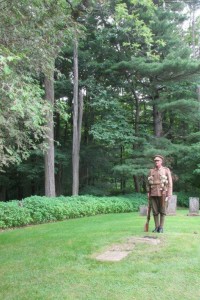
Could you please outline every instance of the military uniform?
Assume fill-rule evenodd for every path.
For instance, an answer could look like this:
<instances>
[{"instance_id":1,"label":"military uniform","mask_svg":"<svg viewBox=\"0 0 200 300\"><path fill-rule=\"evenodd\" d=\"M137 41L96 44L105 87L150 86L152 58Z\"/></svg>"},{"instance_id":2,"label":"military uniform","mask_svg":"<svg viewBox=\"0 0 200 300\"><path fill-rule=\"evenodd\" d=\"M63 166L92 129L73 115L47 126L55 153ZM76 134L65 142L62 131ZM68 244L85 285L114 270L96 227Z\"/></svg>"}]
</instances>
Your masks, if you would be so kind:
<instances>
[{"instance_id":1,"label":"military uniform","mask_svg":"<svg viewBox=\"0 0 200 300\"><path fill-rule=\"evenodd\" d=\"M157 166L153 169L151 169L148 175L148 185L147 189L149 193L149 198L150 204L152 208L155 224L155 230L153 231L161 232L159 231L160 229L162 233L166 211L167 203L166 199L172 195L172 179L170 170L166 167L163 167L162 165L158 168ZM158 155L153 159L156 160L160 160L159 159L163 161L163 157L159 155ZM160 216L160 221L159 218L159 214Z\"/></svg>"}]
</instances>

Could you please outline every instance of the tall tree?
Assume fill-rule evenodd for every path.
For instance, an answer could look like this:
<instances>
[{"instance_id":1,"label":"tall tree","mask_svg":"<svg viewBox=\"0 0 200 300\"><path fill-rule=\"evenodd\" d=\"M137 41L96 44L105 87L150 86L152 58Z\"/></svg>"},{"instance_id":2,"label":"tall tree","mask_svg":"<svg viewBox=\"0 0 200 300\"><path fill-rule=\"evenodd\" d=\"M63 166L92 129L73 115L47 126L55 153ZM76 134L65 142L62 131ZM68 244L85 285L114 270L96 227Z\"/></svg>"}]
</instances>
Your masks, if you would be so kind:
<instances>
[{"instance_id":1,"label":"tall tree","mask_svg":"<svg viewBox=\"0 0 200 300\"><path fill-rule=\"evenodd\" d=\"M74 60L74 77L73 82L74 80L73 105L73 140L72 159L73 181L72 190L72 194L74 195L78 195L79 191L79 159L80 147L81 131L82 109L80 111L80 105L82 101L82 94L80 98L79 96L79 92L78 75L78 41L75 33L74 44L74 52L73 56ZM81 111L81 116L80 114Z\"/></svg>"},{"instance_id":2,"label":"tall tree","mask_svg":"<svg viewBox=\"0 0 200 300\"><path fill-rule=\"evenodd\" d=\"M19 57L21 56L26 65L25 69L20 64L20 71L25 73L29 72L30 76L39 77L41 73L45 74L45 82L44 82L46 98L49 103L49 111L46 115L47 119L47 138L46 140L48 148L45 156L45 174L47 178L45 179L46 189L46 195L51 196L55 196L54 169L54 145L53 132L54 128L53 123L53 113L52 108L54 101L54 64L51 62L55 60L63 45L71 38L70 31L71 21L66 3L64 0L54 1L50 0L46 1L39 1L35 0L30 4L28 0L18 1L9 0L6 4L5 8L10 18L9 20L6 13L6 19L3 14L1 20L2 25L1 32L1 39L3 46L3 50L6 56L10 53L16 53Z\"/></svg>"},{"instance_id":3,"label":"tall tree","mask_svg":"<svg viewBox=\"0 0 200 300\"><path fill-rule=\"evenodd\" d=\"M168 90L169 82L183 82L192 75L199 72L199 62L191 60L189 48L185 45L183 35L180 28L180 22L185 19L180 15L177 7L166 10L161 6L152 8L144 11L141 3L134 2L135 5L119 4L116 9L116 25L114 22L104 18L104 26L97 31L98 39L101 43L99 47L99 56L104 52L103 65L106 69L105 74L100 59L98 64L100 76L97 78L105 82L103 85L108 87L115 95L115 99L120 98L126 107L132 108L133 115L134 132L132 133L133 139L132 161L129 153L129 159L125 159L125 164L116 169L122 174L129 170L130 174L137 176L139 180L146 172L144 165L146 158L160 150L164 155L168 155L174 151L170 137L170 124L166 126L168 119L165 119L169 111L161 105L168 102L168 96L163 98L163 91ZM101 127L95 124L93 134L100 139L102 139L102 130L107 131L106 123L104 116L97 121L103 125ZM136 22L130 22L136 10L141 19ZM118 127L113 124L112 129L117 134ZM145 111L140 109L143 105L146 107ZM185 100L181 103L184 107ZM172 30L174 33L173 37L171 34ZM190 112L192 115L193 111L191 108ZM120 93L124 96L119 97ZM91 65L94 66L94 60ZM133 100L132 104L129 99ZM135 182L137 191L137 183ZM130 125L130 120L127 120Z\"/></svg>"},{"instance_id":4,"label":"tall tree","mask_svg":"<svg viewBox=\"0 0 200 300\"><path fill-rule=\"evenodd\" d=\"M78 35L79 37L78 28L79 18L81 18L83 14L87 13L87 9L90 5L89 1L79 1L73 5L70 0L66 2L70 5L72 18L74 19L75 23L74 37L73 58L73 86L74 84L73 93L73 132L72 155L72 175L73 179L72 186L72 195L79 195L79 167L80 153L81 131L82 122L83 106L83 93L81 89L79 92L79 84L78 51Z\"/></svg>"},{"instance_id":5,"label":"tall tree","mask_svg":"<svg viewBox=\"0 0 200 300\"><path fill-rule=\"evenodd\" d=\"M47 150L45 153L45 195L49 197L54 197L55 195L55 178L54 173L55 175L54 167L55 163L54 162L54 122L53 118L54 98L54 70L53 67L49 74L46 75L44 79L45 91L45 98L48 102L49 103L51 108L48 112L47 119L47 129L48 127L46 142L47 146Z\"/></svg>"}]
</instances>

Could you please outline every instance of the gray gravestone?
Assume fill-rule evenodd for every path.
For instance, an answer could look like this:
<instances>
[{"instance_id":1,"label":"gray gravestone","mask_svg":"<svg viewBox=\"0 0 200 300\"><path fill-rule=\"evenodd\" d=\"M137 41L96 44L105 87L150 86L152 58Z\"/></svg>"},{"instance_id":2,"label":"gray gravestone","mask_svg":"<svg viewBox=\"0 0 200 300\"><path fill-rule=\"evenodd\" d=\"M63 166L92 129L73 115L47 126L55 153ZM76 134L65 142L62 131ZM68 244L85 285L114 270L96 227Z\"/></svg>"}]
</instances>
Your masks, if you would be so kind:
<instances>
[{"instance_id":1,"label":"gray gravestone","mask_svg":"<svg viewBox=\"0 0 200 300\"><path fill-rule=\"evenodd\" d=\"M176 215L177 201L177 196L175 195L171 195L173 196L169 197L167 207L167 215Z\"/></svg>"},{"instance_id":2,"label":"gray gravestone","mask_svg":"<svg viewBox=\"0 0 200 300\"><path fill-rule=\"evenodd\" d=\"M147 212L148 206L146 205L141 205L140 208L140 215L143 216L147 216Z\"/></svg>"},{"instance_id":3,"label":"gray gravestone","mask_svg":"<svg viewBox=\"0 0 200 300\"><path fill-rule=\"evenodd\" d=\"M198 216L199 214L199 198L195 197L190 197L189 200L189 214L187 215L192 216Z\"/></svg>"}]
</instances>

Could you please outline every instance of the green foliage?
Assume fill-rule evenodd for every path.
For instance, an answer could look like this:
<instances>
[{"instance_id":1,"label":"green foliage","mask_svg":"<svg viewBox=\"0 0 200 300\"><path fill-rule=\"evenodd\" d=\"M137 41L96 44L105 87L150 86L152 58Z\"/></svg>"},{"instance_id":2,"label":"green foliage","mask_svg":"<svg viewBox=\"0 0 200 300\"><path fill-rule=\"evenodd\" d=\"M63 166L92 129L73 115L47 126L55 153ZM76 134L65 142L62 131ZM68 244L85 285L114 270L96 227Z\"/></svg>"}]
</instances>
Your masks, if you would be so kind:
<instances>
[{"instance_id":1,"label":"green foliage","mask_svg":"<svg viewBox=\"0 0 200 300\"><path fill-rule=\"evenodd\" d=\"M189 208L189 198L192 197L199 197L200 192L199 189L194 190L194 188L192 192L192 190L189 192L184 192L184 191L172 193L175 195L177 195L177 205L178 207L182 207Z\"/></svg>"},{"instance_id":2,"label":"green foliage","mask_svg":"<svg viewBox=\"0 0 200 300\"><path fill-rule=\"evenodd\" d=\"M4 203L0 202L0 228L17 227L26 225L31 223L32 221L30 214L30 211L25 207L23 207L19 206L19 202L17 201L11 201L13 202Z\"/></svg>"},{"instance_id":3,"label":"green foliage","mask_svg":"<svg viewBox=\"0 0 200 300\"><path fill-rule=\"evenodd\" d=\"M103 184L96 184L92 186L93 185L87 185L82 188L80 193L81 195L85 195L102 196L106 196L110 195L111 185L104 183L106 184L101 183Z\"/></svg>"},{"instance_id":4,"label":"green foliage","mask_svg":"<svg viewBox=\"0 0 200 300\"><path fill-rule=\"evenodd\" d=\"M142 18L141 10L146 10L146 14L153 15L155 11L155 6L154 6L152 1L150 0L146 0L140 1L136 0L132 0L127 4L123 2L123 3L116 4L115 10L115 14L116 26L124 33L131 33L132 37L137 40L141 39L142 39L149 49L153 41L152 35L152 31L148 25ZM130 43L130 40L126 42L124 41L123 45L131 47L131 49L135 49L136 51L139 46L140 46L139 43L135 42ZM132 9L129 8L131 5ZM141 40L140 41L141 44Z\"/></svg>"},{"instance_id":5,"label":"green foliage","mask_svg":"<svg viewBox=\"0 0 200 300\"><path fill-rule=\"evenodd\" d=\"M63 197L53 198L34 196L25 199L21 202L15 201L8 203L0 203L0 217L1 221L0 228L17 227L29 224L36 224L54 221L91 216L99 214L118 213L132 212L137 211L140 205L146 203L146 196L141 194L136 194L134 195L116 197L96 197L87 195L83 196Z\"/></svg>"},{"instance_id":6,"label":"green foliage","mask_svg":"<svg viewBox=\"0 0 200 300\"><path fill-rule=\"evenodd\" d=\"M0 108L1 115L0 120L0 133L1 137L0 146L0 170L11 163L19 163L22 159L26 159L30 154L30 149L36 149L41 147L41 141L46 135L46 128L44 124L46 117L46 113L49 109L48 104L43 99L43 92L37 81L32 79L30 74L22 75L18 73L15 66L16 62L21 61L18 57L10 57L0 56L0 75L1 81L0 85L1 89L0 94L1 99ZM8 67L9 72L5 72L5 67Z\"/></svg>"},{"instance_id":7,"label":"green foliage","mask_svg":"<svg viewBox=\"0 0 200 300\"><path fill-rule=\"evenodd\" d=\"M1 114L0 121L0 133L1 137L0 146L0 171L6 166L12 163L20 163L22 159L27 159L33 149L37 149L44 145L43 141L45 140L47 127L45 127L47 112L52 109L44 100L44 95L39 77L42 71L47 77L50 71L54 66L54 61L64 44L72 38L71 34L72 24L66 1L62 0L54 1L50 0L44 1L33 0L30 5L28 0L18 1L8 0L4 6L4 1L0 3L1 8L0 17L0 36L1 40L0 51L0 93L1 101L0 110ZM64 109L62 103L57 108L65 121L69 116Z\"/></svg>"},{"instance_id":8,"label":"green foliage","mask_svg":"<svg viewBox=\"0 0 200 300\"><path fill-rule=\"evenodd\" d=\"M189 197L194 196L193 194L184 192L177 192L173 194L177 195L177 205L181 207L189 207Z\"/></svg>"},{"instance_id":9,"label":"green foliage","mask_svg":"<svg viewBox=\"0 0 200 300\"><path fill-rule=\"evenodd\" d=\"M66 100L62 99L60 99L56 101L54 108L57 113L59 113L59 114L62 119L63 120L67 122L69 120L70 116L70 115L67 111Z\"/></svg>"},{"instance_id":10,"label":"green foliage","mask_svg":"<svg viewBox=\"0 0 200 300\"><path fill-rule=\"evenodd\" d=\"M116 99L113 99L113 95L111 96L111 92L112 91L108 92L104 90L104 93L100 93L93 101L92 106L98 111L100 115L102 115L101 119L97 119L95 123L92 127L90 131L94 138L102 143L105 143L112 146L118 143L121 145L131 143L133 143L135 139L133 136L132 129L127 120L128 116L130 116L130 112L126 111L123 106L119 102L119 95L116 95Z\"/></svg>"},{"instance_id":11,"label":"green foliage","mask_svg":"<svg viewBox=\"0 0 200 300\"><path fill-rule=\"evenodd\" d=\"M0 116L0 167L7 166L5 176L1 176L0 194L2 200L21 199L31 194L44 195L44 170L43 153L39 150L46 133L44 124L45 114L50 108L43 100L42 84L43 78L42 72L46 74L53 66L52 62L56 58L55 83L55 108L54 112L56 149L55 154L55 171L57 195L71 193L71 156L73 124L72 119L73 91L73 56L72 45L74 26L79 32L79 84L84 90L84 109L81 136L80 171L80 194L109 195L136 190L145 191L145 178L148 168L152 167L151 156L159 152L167 158L166 163L180 179L174 185L176 191L189 191L199 187L200 173L199 105L196 88L199 83L199 62L191 58L191 50L185 42L185 31L182 27L183 20L187 17L183 8L185 1L118 0L96 1L35 0L31 2L27 0L8 0L0 3L6 9L1 9L0 18L1 55L0 60L1 93ZM162 121L161 138L155 135L156 113L156 107ZM9 163L19 163L15 168ZM197 19L196 30L200 27ZM27 159L21 163L22 158Z\"/></svg>"}]
</instances>

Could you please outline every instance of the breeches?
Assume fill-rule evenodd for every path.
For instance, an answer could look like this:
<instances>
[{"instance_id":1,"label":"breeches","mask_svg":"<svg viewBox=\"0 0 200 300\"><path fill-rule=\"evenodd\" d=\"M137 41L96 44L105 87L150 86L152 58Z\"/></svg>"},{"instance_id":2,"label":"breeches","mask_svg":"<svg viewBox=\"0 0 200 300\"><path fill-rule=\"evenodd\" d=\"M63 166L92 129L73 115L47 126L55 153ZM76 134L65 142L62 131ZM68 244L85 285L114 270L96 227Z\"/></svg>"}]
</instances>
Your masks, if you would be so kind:
<instances>
[{"instance_id":1,"label":"breeches","mask_svg":"<svg viewBox=\"0 0 200 300\"><path fill-rule=\"evenodd\" d=\"M156 196L151 196L150 198L151 208L152 206L153 215L155 216L159 214L162 215L166 215L166 204L165 200L163 206L162 203L162 197Z\"/></svg>"}]
</instances>

